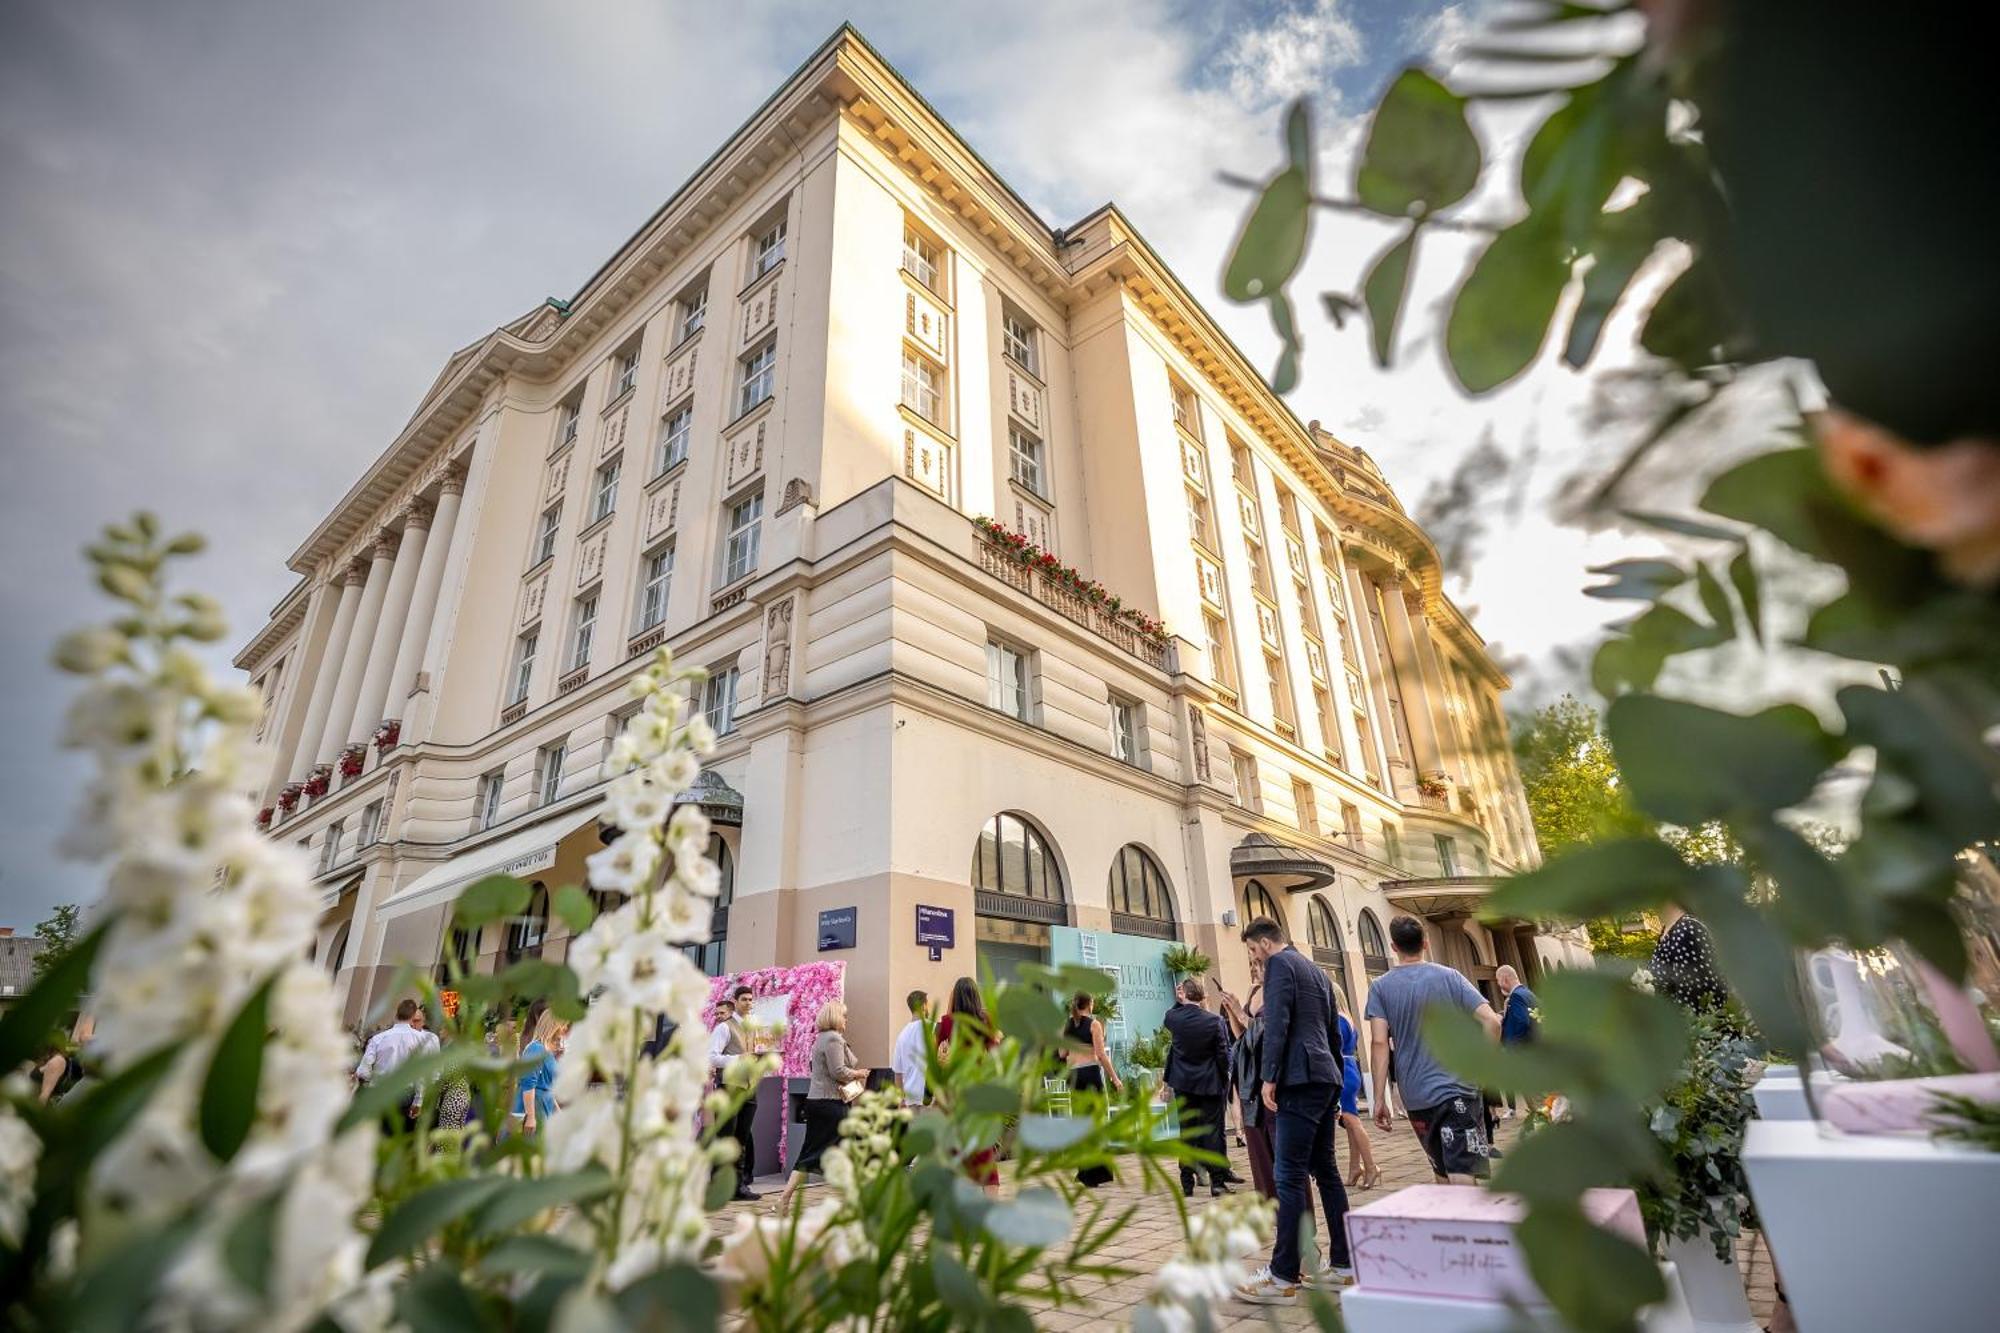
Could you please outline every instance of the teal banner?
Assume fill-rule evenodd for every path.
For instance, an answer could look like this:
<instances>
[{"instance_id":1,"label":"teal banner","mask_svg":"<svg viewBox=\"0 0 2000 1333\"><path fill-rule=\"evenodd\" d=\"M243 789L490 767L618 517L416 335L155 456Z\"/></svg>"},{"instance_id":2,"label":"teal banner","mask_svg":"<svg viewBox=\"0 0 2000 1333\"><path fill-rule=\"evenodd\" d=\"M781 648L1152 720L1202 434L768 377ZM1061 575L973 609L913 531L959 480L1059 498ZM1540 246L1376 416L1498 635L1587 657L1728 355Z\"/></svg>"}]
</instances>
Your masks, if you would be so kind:
<instances>
[{"instance_id":1,"label":"teal banner","mask_svg":"<svg viewBox=\"0 0 2000 1333\"><path fill-rule=\"evenodd\" d=\"M1123 1052L1133 1041L1147 1036L1159 1028L1166 1012L1173 1004L1173 979L1162 962L1171 943L1143 937L1068 927L1054 927L1051 931L1051 962L1057 965L1071 963L1098 968L1113 974L1120 1013L1115 1021L1106 1025L1106 1042L1122 1065Z\"/></svg>"}]
</instances>

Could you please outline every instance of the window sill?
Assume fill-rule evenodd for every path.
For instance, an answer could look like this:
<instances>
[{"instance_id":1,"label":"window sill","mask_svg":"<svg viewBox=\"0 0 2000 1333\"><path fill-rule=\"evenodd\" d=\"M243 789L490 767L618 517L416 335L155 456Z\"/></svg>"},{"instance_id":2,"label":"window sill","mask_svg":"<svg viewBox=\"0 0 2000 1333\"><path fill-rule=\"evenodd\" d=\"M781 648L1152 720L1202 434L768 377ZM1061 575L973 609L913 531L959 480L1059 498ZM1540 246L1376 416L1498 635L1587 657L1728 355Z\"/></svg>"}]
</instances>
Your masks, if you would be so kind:
<instances>
[{"instance_id":1,"label":"window sill","mask_svg":"<svg viewBox=\"0 0 2000 1333\"><path fill-rule=\"evenodd\" d=\"M628 639L627 650L628 659L648 652L657 647L665 640L665 620L661 621L637 631Z\"/></svg>"},{"instance_id":2,"label":"window sill","mask_svg":"<svg viewBox=\"0 0 2000 1333\"><path fill-rule=\"evenodd\" d=\"M1053 509L1053 501L1051 497L1025 484L1010 475L1008 481L1011 488L1024 497L1030 499L1043 506Z\"/></svg>"},{"instance_id":3,"label":"window sill","mask_svg":"<svg viewBox=\"0 0 2000 1333\"><path fill-rule=\"evenodd\" d=\"M755 419L761 414L770 411L776 399L775 391L756 403L740 412L737 416L723 425L720 432L725 435L732 433Z\"/></svg>"},{"instance_id":4,"label":"window sill","mask_svg":"<svg viewBox=\"0 0 2000 1333\"><path fill-rule=\"evenodd\" d=\"M949 428L925 417L914 409L898 401L897 411L904 421L947 443L957 445L957 438Z\"/></svg>"},{"instance_id":5,"label":"window sill","mask_svg":"<svg viewBox=\"0 0 2000 1333\"><path fill-rule=\"evenodd\" d=\"M593 520L576 534L576 542L581 543L594 536L610 524L616 517L616 509L602 516Z\"/></svg>"},{"instance_id":6,"label":"window sill","mask_svg":"<svg viewBox=\"0 0 2000 1333\"><path fill-rule=\"evenodd\" d=\"M684 456L675 462L655 473L653 477L646 482L645 489L649 494L670 479L676 476L686 468L688 461L688 457Z\"/></svg>"},{"instance_id":7,"label":"window sill","mask_svg":"<svg viewBox=\"0 0 2000 1333\"><path fill-rule=\"evenodd\" d=\"M906 267L899 265L898 271L900 276L913 291L928 298L937 304L947 313L954 313L954 308L950 297L926 284Z\"/></svg>"},{"instance_id":8,"label":"window sill","mask_svg":"<svg viewBox=\"0 0 2000 1333\"><path fill-rule=\"evenodd\" d=\"M621 390L604 405L600 412L600 418L607 417L615 410L623 406L634 394L636 390L636 380L633 385Z\"/></svg>"},{"instance_id":9,"label":"window sill","mask_svg":"<svg viewBox=\"0 0 2000 1333\"><path fill-rule=\"evenodd\" d=\"M581 431L565 440L560 440L550 451L547 456L547 461L553 461L559 458L575 446Z\"/></svg>"},{"instance_id":10,"label":"window sill","mask_svg":"<svg viewBox=\"0 0 2000 1333\"><path fill-rule=\"evenodd\" d=\"M524 581L531 579L546 571L553 565L554 553L551 554L536 561L523 574Z\"/></svg>"},{"instance_id":11,"label":"window sill","mask_svg":"<svg viewBox=\"0 0 2000 1333\"><path fill-rule=\"evenodd\" d=\"M700 339L706 327L705 322L703 325L685 333L665 352L663 359L671 360L676 357L684 350L690 347Z\"/></svg>"},{"instance_id":12,"label":"window sill","mask_svg":"<svg viewBox=\"0 0 2000 1333\"><path fill-rule=\"evenodd\" d=\"M739 291L736 299L740 302L746 300L763 286L772 281L783 272L787 262L786 258L781 258L764 271L753 275Z\"/></svg>"},{"instance_id":13,"label":"window sill","mask_svg":"<svg viewBox=\"0 0 2000 1333\"><path fill-rule=\"evenodd\" d=\"M507 705L500 713L500 725L504 727L519 721L525 716L528 710L528 701L524 699Z\"/></svg>"},{"instance_id":14,"label":"window sill","mask_svg":"<svg viewBox=\"0 0 2000 1333\"><path fill-rule=\"evenodd\" d=\"M589 664L585 663L572 669L557 681L557 696L570 694L583 685L589 678Z\"/></svg>"},{"instance_id":15,"label":"window sill","mask_svg":"<svg viewBox=\"0 0 2000 1333\"><path fill-rule=\"evenodd\" d=\"M1046 391L1048 385L1037 371L1023 364L1003 351L1002 355L1003 363L1027 378L1033 385Z\"/></svg>"},{"instance_id":16,"label":"window sill","mask_svg":"<svg viewBox=\"0 0 2000 1333\"><path fill-rule=\"evenodd\" d=\"M1178 419L1174 419L1173 423L1176 430L1184 439L1192 443L1198 448L1205 448L1205 443L1198 432L1190 428Z\"/></svg>"},{"instance_id":17,"label":"window sill","mask_svg":"<svg viewBox=\"0 0 2000 1333\"><path fill-rule=\"evenodd\" d=\"M718 612L728 609L744 601L748 586L757 579L757 570L752 570L729 584L724 585L711 595L711 612Z\"/></svg>"}]
</instances>

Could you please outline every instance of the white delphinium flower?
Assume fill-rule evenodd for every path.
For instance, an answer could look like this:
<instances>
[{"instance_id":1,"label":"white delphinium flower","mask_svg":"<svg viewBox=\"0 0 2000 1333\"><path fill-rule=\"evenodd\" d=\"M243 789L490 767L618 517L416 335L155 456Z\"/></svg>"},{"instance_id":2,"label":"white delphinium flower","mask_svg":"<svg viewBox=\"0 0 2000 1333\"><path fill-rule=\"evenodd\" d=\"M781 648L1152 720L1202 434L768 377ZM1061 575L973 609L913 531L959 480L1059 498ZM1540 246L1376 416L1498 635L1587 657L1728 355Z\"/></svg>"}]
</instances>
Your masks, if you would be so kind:
<instances>
[{"instance_id":1,"label":"white delphinium flower","mask_svg":"<svg viewBox=\"0 0 2000 1333\"><path fill-rule=\"evenodd\" d=\"M349 1050L326 974L308 961L320 908L301 852L257 836L248 791L260 770L250 735L259 703L247 690L216 683L185 643L212 641L224 632L212 599L166 596L161 571L167 557L200 549L195 537L161 542L153 518L143 515L90 550L102 586L129 606L113 624L72 634L57 650L58 665L91 678L68 715L66 744L90 752L97 763L77 825L64 840L65 851L105 865L107 932L93 965L94 1060L106 1077L168 1050L173 1062L140 1113L99 1153L83 1186L80 1245L192 1211L200 1226L149 1307L149 1318L165 1326L246 1323L279 1330L303 1326L360 1277L363 1240L352 1222L369 1191L373 1152L369 1128L335 1142L332 1128L346 1105ZM227 1163L217 1160L200 1132L203 1089L219 1038L267 983L267 1039L257 1083L231 1092L255 1103L248 1134ZM282 1189L263 1295L229 1277L217 1248L235 1219Z\"/></svg>"},{"instance_id":2,"label":"white delphinium flower","mask_svg":"<svg viewBox=\"0 0 2000 1333\"><path fill-rule=\"evenodd\" d=\"M1188 1216L1185 1253L1159 1267L1147 1308L1160 1326L1170 1330L1190 1329L1206 1322L1216 1304L1229 1300L1243 1275L1243 1257L1261 1248L1270 1238L1274 1224L1275 1204L1253 1193L1227 1196Z\"/></svg>"},{"instance_id":3,"label":"white delphinium flower","mask_svg":"<svg viewBox=\"0 0 2000 1333\"><path fill-rule=\"evenodd\" d=\"M10 1102L0 1101L0 1244L18 1248L24 1234L28 1211L33 1201L36 1172L41 1153L41 1140L15 1111Z\"/></svg>"}]
</instances>

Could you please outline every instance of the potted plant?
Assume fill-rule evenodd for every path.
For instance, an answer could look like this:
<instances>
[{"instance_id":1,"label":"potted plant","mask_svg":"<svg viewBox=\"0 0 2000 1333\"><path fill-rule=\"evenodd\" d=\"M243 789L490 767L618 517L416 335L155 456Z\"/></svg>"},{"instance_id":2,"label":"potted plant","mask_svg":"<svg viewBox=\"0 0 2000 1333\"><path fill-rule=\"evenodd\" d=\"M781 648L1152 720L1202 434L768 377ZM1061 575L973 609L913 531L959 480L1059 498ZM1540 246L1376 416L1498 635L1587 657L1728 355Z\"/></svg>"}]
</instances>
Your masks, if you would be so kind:
<instances>
[{"instance_id":1,"label":"potted plant","mask_svg":"<svg viewBox=\"0 0 2000 1333\"><path fill-rule=\"evenodd\" d=\"M305 790L304 784L292 783L281 789L277 799L277 810L287 816L295 810Z\"/></svg>"},{"instance_id":2,"label":"potted plant","mask_svg":"<svg viewBox=\"0 0 2000 1333\"><path fill-rule=\"evenodd\" d=\"M1213 960L1191 945L1174 944L1162 954L1162 966L1177 979L1203 976L1213 968Z\"/></svg>"},{"instance_id":3,"label":"potted plant","mask_svg":"<svg viewBox=\"0 0 2000 1333\"><path fill-rule=\"evenodd\" d=\"M256 825L261 830L269 829L275 814L275 806L266 806L259 810L256 820Z\"/></svg>"},{"instance_id":4,"label":"potted plant","mask_svg":"<svg viewBox=\"0 0 2000 1333\"><path fill-rule=\"evenodd\" d=\"M324 796L331 790L332 768L328 765L319 765L313 769L303 787L303 795L316 799Z\"/></svg>"},{"instance_id":5,"label":"potted plant","mask_svg":"<svg viewBox=\"0 0 2000 1333\"><path fill-rule=\"evenodd\" d=\"M372 743L378 752L384 752L395 747L400 740L400 719L389 719L382 722L373 734Z\"/></svg>"},{"instance_id":6,"label":"potted plant","mask_svg":"<svg viewBox=\"0 0 2000 1333\"><path fill-rule=\"evenodd\" d=\"M366 746L352 745L342 751L338 761L338 771L343 780L350 780L361 775L365 764Z\"/></svg>"}]
</instances>

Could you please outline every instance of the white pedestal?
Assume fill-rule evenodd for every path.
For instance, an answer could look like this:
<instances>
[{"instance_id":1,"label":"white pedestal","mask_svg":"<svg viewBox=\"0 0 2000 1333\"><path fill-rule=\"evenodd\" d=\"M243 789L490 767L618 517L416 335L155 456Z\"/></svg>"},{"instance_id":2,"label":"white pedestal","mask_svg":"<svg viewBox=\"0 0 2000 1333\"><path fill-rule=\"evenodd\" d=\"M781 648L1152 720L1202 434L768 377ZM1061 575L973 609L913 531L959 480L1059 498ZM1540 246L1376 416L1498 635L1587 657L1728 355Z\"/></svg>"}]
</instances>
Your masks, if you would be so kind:
<instances>
[{"instance_id":1,"label":"white pedestal","mask_svg":"<svg viewBox=\"0 0 2000 1333\"><path fill-rule=\"evenodd\" d=\"M1759 1333L1760 1326L1750 1310L1742 1271L1733 1263L1718 1258L1710 1241L1704 1235L1691 1241L1675 1240L1668 1243L1666 1253L1680 1274L1680 1288L1686 1307L1690 1327L1696 1333Z\"/></svg>"},{"instance_id":2,"label":"white pedestal","mask_svg":"<svg viewBox=\"0 0 2000 1333\"><path fill-rule=\"evenodd\" d=\"M2000 1303L2000 1261L1996 1261L1994 1218L2000 1205L2000 1155L1947 1146L1919 1137L1826 1135L1811 1121L1754 1121L1748 1126L1742 1160L1780 1279L1800 1326L1815 1333L1991 1327Z\"/></svg>"},{"instance_id":3,"label":"white pedestal","mask_svg":"<svg viewBox=\"0 0 2000 1333\"><path fill-rule=\"evenodd\" d=\"M1769 1069L1752 1090L1759 1118L1769 1121L1807 1120L1812 1116L1806 1101L1801 1071L1795 1066L1782 1066ZM1825 1070L1815 1070L1812 1074L1815 1096L1821 1095L1828 1088L1842 1081L1842 1077Z\"/></svg>"},{"instance_id":4,"label":"white pedestal","mask_svg":"<svg viewBox=\"0 0 2000 1333\"><path fill-rule=\"evenodd\" d=\"M1349 1333L1509 1333L1522 1327L1514 1311L1500 1303L1368 1291L1352 1287L1339 1296L1340 1314ZM1692 1327L1682 1300L1678 1277L1672 1264L1661 1265L1667 1288L1667 1300L1643 1313L1640 1324L1645 1333L1691 1333ZM1530 1310L1525 1313L1529 1326L1557 1333L1565 1327L1550 1309Z\"/></svg>"}]
</instances>

